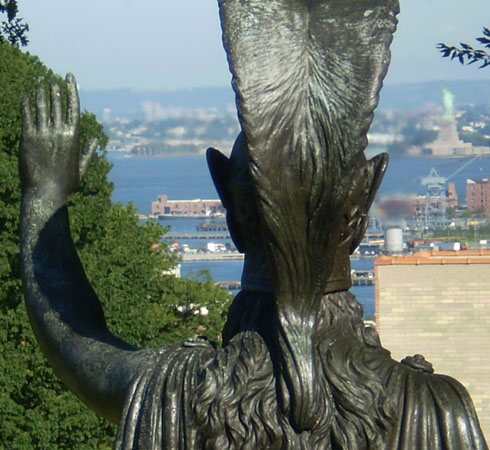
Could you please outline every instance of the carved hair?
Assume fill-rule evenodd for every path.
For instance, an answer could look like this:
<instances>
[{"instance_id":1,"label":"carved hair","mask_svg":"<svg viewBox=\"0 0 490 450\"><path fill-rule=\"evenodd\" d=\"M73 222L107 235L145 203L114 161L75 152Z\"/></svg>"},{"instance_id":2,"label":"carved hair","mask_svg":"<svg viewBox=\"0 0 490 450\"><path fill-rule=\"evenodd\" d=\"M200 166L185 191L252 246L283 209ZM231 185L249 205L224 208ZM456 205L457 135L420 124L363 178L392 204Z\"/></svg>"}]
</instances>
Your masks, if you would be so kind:
<instances>
[{"instance_id":1,"label":"carved hair","mask_svg":"<svg viewBox=\"0 0 490 450\"><path fill-rule=\"evenodd\" d=\"M319 391L324 394L316 400L324 404L326 410L311 431L297 434L286 416L280 412L278 405L276 380L271 349L267 344L268 314L264 314L268 308L267 296L254 293L240 293L232 309L232 321L226 330L237 333L205 369L193 400L193 405L201 448L207 449L254 449L259 448L276 449L314 449L337 448L357 450L379 448L391 422L383 410L383 383L375 371L381 360L389 358L389 353L381 347L376 331L362 323L362 308L348 291L324 296L318 318L318 343L316 351L320 365L318 369L318 382L323 386ZM247 318L240 322L240 316Z\"/></svg>"},{"instance_id":2,"label":"carved hair","mask_svg":"<svg viewBox=\"0 0 490 450\"><path fill-rule=\"evenodd\" d=\"M362 307L350 292L345 291L324 296L319 317L319 328L320 332L318 354L323 372L318 378L327 384L334 400L333 417L331 428L332 448L352 449L373 448L380 448L391 422L383 408L384 400L384 385L376 370L383 361L390 358L389 352L381 347L378 335L374 328L365 326L362 320Z\"/></svg>"}]
</instances>

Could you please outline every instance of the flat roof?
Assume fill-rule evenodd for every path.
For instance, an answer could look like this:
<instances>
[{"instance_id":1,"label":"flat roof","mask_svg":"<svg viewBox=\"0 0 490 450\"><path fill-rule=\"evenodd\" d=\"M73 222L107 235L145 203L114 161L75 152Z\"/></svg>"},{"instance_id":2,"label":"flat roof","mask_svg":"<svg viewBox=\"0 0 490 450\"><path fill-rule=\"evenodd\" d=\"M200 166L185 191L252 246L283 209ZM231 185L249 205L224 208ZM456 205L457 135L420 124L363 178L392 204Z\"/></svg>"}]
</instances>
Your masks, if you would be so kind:
<instances>
[{"instance_id":1,"label":"flat roof","mask_svg":"<svg viewBox=\"0 0 490 450\"><path fill-rule=\"evenodd\" d=\"M221 203L221 200L217 199L192 199L188 200L167 200L167 203L197 203L199 202L204 203L208 203L212 202L213 203L217 203L217 202Z\"/></svg>"},{"instance_id":2,"label":"flat roof","mask_svg":"<svg viewBox=\"0 0 490 450\"><path fill-rule=\"evenodd\" d=\"M443 251L437 251L421 251L414 254L398 256L382 256L377 258L374 262L374 266L395 265L451 265L458 264L462 265L475 264L490 264L490 250L477 250Z\"/></svg>"}]
</instances>

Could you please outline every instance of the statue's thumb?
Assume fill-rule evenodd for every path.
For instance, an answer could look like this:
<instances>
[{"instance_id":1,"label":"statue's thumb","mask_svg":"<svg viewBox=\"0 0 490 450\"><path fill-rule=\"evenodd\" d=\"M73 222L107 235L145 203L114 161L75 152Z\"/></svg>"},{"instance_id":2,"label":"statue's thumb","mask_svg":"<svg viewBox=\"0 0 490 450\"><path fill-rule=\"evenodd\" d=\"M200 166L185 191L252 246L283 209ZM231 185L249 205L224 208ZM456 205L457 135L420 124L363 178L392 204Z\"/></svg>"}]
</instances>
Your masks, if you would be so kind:
<instances>
[{"instance_id":1,"label":"statue's thumb","mask_svg":"<svg viewBox=\"0 0 490 450\"><path fill-rule=\"evenodd\" d=\"M80 156L79 168L79 172L80 180L84 178L93 159L95 155L95 152L98 146L98 142L96 139L88 141L84 147Z\"/></svg>"}]
</instances>

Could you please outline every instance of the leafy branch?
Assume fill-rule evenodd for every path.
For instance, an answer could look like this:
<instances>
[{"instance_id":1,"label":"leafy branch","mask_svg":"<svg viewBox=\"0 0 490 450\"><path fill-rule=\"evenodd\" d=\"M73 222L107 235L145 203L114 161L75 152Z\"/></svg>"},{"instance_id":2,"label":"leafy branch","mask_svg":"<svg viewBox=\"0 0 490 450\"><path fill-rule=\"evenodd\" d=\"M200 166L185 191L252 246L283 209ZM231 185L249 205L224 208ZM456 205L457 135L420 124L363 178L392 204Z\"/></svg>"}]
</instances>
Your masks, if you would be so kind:
<instances>
[{"instance_id":1,"label":"leafy branch","mask_svg":"<svg viewBox=\"0 0 490 450\"><path fill-rule=\"evenodd\" d=\"M3 20L0 24L0 42L8 41L12 44L20 43L23 46L27 45L28 41L27 34L29 28L28 24L24 23L22 18L17 18L18 11L17 0L0 0L0 14L6 14L6 20Z\"/></svg>"},{"instance_id":2,"label":"leafy branch","mask_svg":"<svg viewBox=\"0 0 490 450\"><path fill-rule=\"evenodd\" d=\"M490 52L487 50L473 48L471 45L464 43L460 43L460 47L450 46L444 43L439 43L437 47L441 52L443 57L450 57L452 60L457 58L461 64L466 64L481 63L480 69L489 66L490 66ZM483 36L476 39L485 49L490 49L490 29L485 27L483 29Z\"/></svg>"}]
</instances>

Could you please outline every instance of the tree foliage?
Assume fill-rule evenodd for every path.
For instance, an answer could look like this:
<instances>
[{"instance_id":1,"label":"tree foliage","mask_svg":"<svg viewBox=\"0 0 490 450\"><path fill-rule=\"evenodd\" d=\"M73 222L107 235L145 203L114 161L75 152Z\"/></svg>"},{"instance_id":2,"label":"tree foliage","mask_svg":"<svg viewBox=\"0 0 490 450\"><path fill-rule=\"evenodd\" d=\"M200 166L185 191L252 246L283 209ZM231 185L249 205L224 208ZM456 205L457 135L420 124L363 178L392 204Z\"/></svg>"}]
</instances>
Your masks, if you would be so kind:
<instances>
[{"instance_id":1,"label":"tree foliage","mask_svg":"<svg viewBox=\"0 0 490 450\"><path fill-rule=\"evenodd\" d=\"M440 43L436 46L441 52L443 57L448 57L452 60L456 58L461 64L468 64L481 63L480 68L490 66L490 54L489 50L484 50L480 48L475 48L468 44L460 42L460 47L450 46L444 43ZM483 27L483 35L476 39L485 49L490 49L490 28Z\"/></svg>"},{"instance_id":2,"label":"tree foliage","mask_svg":"<svg viewBox=\"0 0 490 450\"><path fill-rule=\"evenodd\" d=\"M110 449L114 438L115 428L91 412L58 381L39 349L29 324L22 297L19 266L18 216L20 207L20 189L17 164L20 129L20 95L28 91L32 96L38 84L47 87L50 81L60 79L38 60L4 41L0 46L0 375L0 449ZM216 340L222 327L229 297L207 280L203 283L178 279L164 273L177 262L160 239L166 230L154 223L139 224L134 207L110 204L112 186L106 181L110 166L103 151L99 151L80 190L69 198L70 224L75 244L90 280L104 305L110 329L116 334L137 346L159 346L191 336L202 334ZM81 125L82 143L90 138L97 138L103 148L108 140L93 114L83 113Z\"/></svg>"},{"instance_id":3,"label":"tree foliage","mask_svg":"<svg viewBox=\"0 0 490 450\"><path fill-rule=\"evenodd\" d=\"M0 14L6 15L6 20L0 21L0 42L7 41L13 44L19 43L26 46L28 42L27 33L29 29L28 24L24 23L22 18L17 18L18 10L17 0L6 0L2 1L0 0Z\"/></svg>"}]
</instances>

